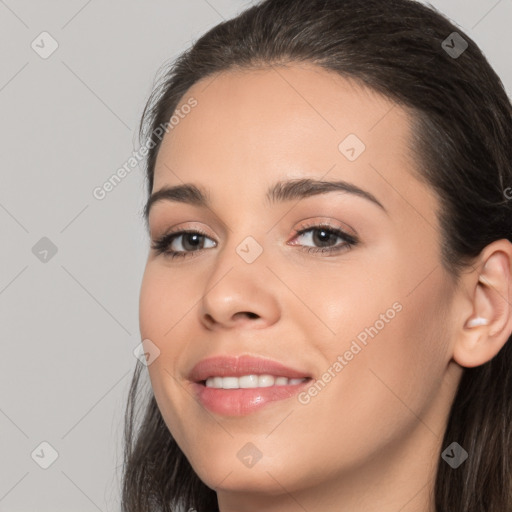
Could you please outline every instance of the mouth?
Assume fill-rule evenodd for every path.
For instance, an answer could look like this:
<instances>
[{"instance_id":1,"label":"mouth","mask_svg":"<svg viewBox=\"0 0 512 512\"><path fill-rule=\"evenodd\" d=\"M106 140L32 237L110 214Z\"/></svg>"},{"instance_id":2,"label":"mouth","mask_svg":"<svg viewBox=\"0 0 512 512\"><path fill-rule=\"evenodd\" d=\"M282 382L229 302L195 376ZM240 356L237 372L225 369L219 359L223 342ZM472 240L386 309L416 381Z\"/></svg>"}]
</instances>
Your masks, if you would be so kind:
<instances>
[{"instance_id":1,"label":"mouth","mask_svg":"<svg viewBox=\"0 0 512 512\"><path fill-rule=\"evenodd\" d=\"M259 386L259 378L267 379L268 375L248 375L254 379L258 378L258 386L252 387L244 387L239 385L239 378L222 377L222 383L210 385L208 381L215 381L216 377L210 378L205 381L191 383L199 403L211 412L221 416L245 416L256 412L274 402L280 401L284 405L287 399L291 398L307 388L312 380L311 378L293 379L269 385L270 380L266 380L267 386Z\"/></svg>"},{"instance_id":2,"label":"mouth","mask_svg":"<svg viewBox=\"0 0 512 512\"><path fill-rule=\"evenodd\" d=\"M297 385L307 381L312 380L310 377L296 378L290 378L282 376L277 376L266 374L259 375L257 374L251 374L249 375L244 375L239 377L235 376L213 376L199 382L199 383L208 388L221 389L227 390L230 389L250 389Z\"/></svg>"},{"instance_id":3,"label":"mouth","mask_svg":"<svg viewBox=\"0 0 512 512\"><path fill-rule=\"evenodd\" d=\"M209 411L222 416L244 416L255 412L273 402L281 401L285 405L285 400L292 397L310 385L313 378L309 373L286 366L274 360L264 359L246 355L240 356L218 356L205 359L199 362L188 375L189 380L199 402Z\"/></svg>"}]
</instances>

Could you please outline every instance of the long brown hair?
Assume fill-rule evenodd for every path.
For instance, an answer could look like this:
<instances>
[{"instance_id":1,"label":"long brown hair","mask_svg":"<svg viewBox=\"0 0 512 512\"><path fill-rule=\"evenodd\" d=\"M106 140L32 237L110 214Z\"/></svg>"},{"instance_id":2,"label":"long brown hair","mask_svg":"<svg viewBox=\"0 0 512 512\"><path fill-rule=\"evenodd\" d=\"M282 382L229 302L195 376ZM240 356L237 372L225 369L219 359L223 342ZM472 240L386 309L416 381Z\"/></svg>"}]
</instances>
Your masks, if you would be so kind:
<instances>
[{"instance_id":1,"label":"long brown hair","mask_svg":"<svg viewBox=\"0 0 512 512\"><path fill-rule=\"evenodd\" d=\"M391 99L410 113L414 128L413 146L417 159L420 178L436 191L442 206L439 217L442 234L442 262L456 280L471 261L492 241L504 238L512 241L512 195L504 192L512 186L512 106L501 81L473 40L434 9L411 0L266 0L211 29L164 71L148 101L141 120L140 139L152 142L146 161L148 194L152 192L154 167L161 139L153 137L157 128L167 123L191 86L202 79L235 68L247 69L298 62L309 62L358 81ZM512 342L510 338L502 349L490 362L478 367L465 369L450 412L443 447L457 441L470 455L458 469L453 469L439 456L434 493L437 512L512 512ZM200 480L166 427L151 391L142 398L144 413L137 423L136 405L142 364L137 362L126 407L122 512L158 512L194 509L199 512L218 511L216 493Z\"/></svg>"}]
</instances>

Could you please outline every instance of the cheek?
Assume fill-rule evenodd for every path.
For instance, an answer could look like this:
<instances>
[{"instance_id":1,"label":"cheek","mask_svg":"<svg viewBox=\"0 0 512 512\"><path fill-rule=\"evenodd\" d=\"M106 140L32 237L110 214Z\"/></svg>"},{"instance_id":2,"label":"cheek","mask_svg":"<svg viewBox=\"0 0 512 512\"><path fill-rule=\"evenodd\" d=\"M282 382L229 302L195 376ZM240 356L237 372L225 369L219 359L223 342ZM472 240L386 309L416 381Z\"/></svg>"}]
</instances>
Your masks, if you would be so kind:
<instances>
[{"instance_id":1,"label":"cheek","mask_svg":"<svg viewBox=\"0 0 512 512\"><path fill-rule=\"evenodd\" d=\"M152 339L157 338L162 331L163 327L163 312L167 299L165 295L163 282L158 279L158 275L148 263L144 273L141 285L139 297L139 323L141 335L143 339L147 338Z\"/></svg>"},{"instance_id":2,"label":"cheek","mask_svg":"<svg viewBox=\"0 0 512 512\"><path fill-rule=\"evenodd\" d=\"M284 310L292 310L290 314L300 330L308 333L307 341L311 348L315 347L330 359L350 349L352 340L357 339L363 343L374 338L376 329L379 333L389 330L389 325L395 322L400 315L397 309L401 309L400 302L401 297L400 286L390 273L397 269L384 268L355 255L347 256L339 265L317 265L315 269L305 273L289 271L285 281L292 284L294 293L300 300L287 300L283 306Z\"/></svg>"},{"instance_id":3,"label":"cheek","mask_svg":"<svg viewBox=\"0 0 512 512\"><path fill-rule=\"evenodd\" d=\"M147 263L141 285L139 299L139 322L141 334L144 338L167 340L172 334L172 330L187 314L192 314L191 307L199 300L200 295L190 284L190 280L180 278L179 274L156 261Z\"/></svg>"},{"instance_id":4,"label":"cheek","mask_svg":"<svg viewBox=\"0 0 512 512\"><path fill-rule=\"evenodd\" d=\"M381 313L394 298L401 308L388 323L376 322L374 317L366 319L378 332L365 326L364 332L369 334L364 350L366 359L364 363L367 368L368 378L372 378L374 391L379 394L382 401L402 414L410 412L419 415L428 408L440 385L449 360L449 331L445 328L449 317L442 312L449 307L442 280L442 275L439 273L412 293L404 292L389 295L388 301L381 302L385 307L373 309L374 313Z\"/></svg>"},{"instance_id":5,"label":"cheek","mask_svg":"<svg viewBox=\"0 0 512 512\"><path fill-rule=\"evenodd\" d=\"M201 296L201 289L193 285L190 277L179 273L157 260L146 265L140 289L139 302L139 323L141 340L148 339L159 349L159 356L147 367L156 400L168 426L179 430L179 422L175 411L183 410L184 402L190 398L181 388L182 366L187 357L194 359L194 351L198 348L191 341L192 332L191 324L197 321L197 310Z\"/></svg>"},{"instance_id":6,"label":"cheek","mask_svg":"<svg viewBox=\"0 0 512 512\"><path fill-rule=\"evenodd\" d=\"M141 340L150 340L152 345L159 351L158 355L147 368L155 396L160 405L162 397L167 394L171 397L177 395L168 393L167 388L174 389L175 382L172 376L176 375L176 363L180 348L179 339L176 335L180 325L179 321L185 314L183 301L178 301L176 292L171 283L172 282L156 264L147 264L140 289L139 304L139 320ZM169 408L162 404L165 411Z\"/></svg>"},{"instance_id":7,"label":"cheek","mask_svg":"<svg viewBox=\"0 0 512 512\"><path fill-rule=\"evenodd\" d=\"M180 285L184 280L176 279L173 271L156 262L151 262L147 264L141 284L139 300L139 322L141 339L149 339L160 351L159 356L147 367L153 382L159 380L166 382L173 379L165 370L176 376L178 356L187 342L183 332L190 317L194 312L191 307L198 300L191 297L193 293L189 286Z\"/></svg>"},{"instance_id":8,"label":"cheek","mask_svg":"<svg viewBox=\"0 0 512 512\"><path fill-rule=\"evenodd\" d=\"M319 316L294 313L303 331L309 333L308 342L313 352L322 353L323 371L334 372L341 377L332 379L332 400L339 396L363 417L370 412L369 421L379 409L381 415L392 421L407 412L407 407L415 411L425 408L435 392L448 362L448 334L445 328L448 317L443 312L448 309L449 295L444 274L437 269L420 286L416 286L426 272L411 264L412 259L384 258L372 262L351 260L350 265L351 273L326 268L325 274L320 270L301 280L296 294L307 298L307 306ZM432 269L429 261L421 268ZM337 361L344 367L333 368Z\"/></svg>"}]
</instances>

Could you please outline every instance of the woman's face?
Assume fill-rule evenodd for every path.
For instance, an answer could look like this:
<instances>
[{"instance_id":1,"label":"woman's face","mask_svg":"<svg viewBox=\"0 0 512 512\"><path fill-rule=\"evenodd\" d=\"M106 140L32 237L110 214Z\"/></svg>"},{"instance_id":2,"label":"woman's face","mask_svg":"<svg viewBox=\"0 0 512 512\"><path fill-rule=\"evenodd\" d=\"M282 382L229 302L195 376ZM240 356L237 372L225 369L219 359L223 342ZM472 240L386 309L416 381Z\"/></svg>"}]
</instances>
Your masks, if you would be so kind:
<instances>
[{"instance_id":1,"label":"woman's face","mask_svg":"<svg viewBox=\"0 0 512 512\"><path fill-rule=\"evenodd\" d=\"M176 257L150 250L140 293L140 324L142 339L149 339L160 352L148 369L156 400L167 426L200 478L227 503L233 496L293 494L308 509L334 489L345 497L379 493L401 479L410 498L426 484L441 452L442 432L460 373L451 359L450 318L454 284L440 263L440 231L435 214L438 202L431 190L412 177L416 159L408 147L411 136L406 112L376 93L311 64L223 73L195 84L182 99L182 106L193 97L196 101L164 137L156 163L153 192L189 183L204 192L207 205L192 201L193 194L171 195L153 202L148 217L152 242L171 232L198 231L200 235L176 235L166 248L181 254ZM198 362L215 356L252 356L283 364L288 370L262 366L231 366L230 361L192 373ZM310 377L300 383L265 378L219 379L243 374ZM195 381L217 376L212 382L218 386L257 385L252 389L213 389ZM293 188L289 183L301 180L347 183L346 190L305 182ZM267 197L279 181L282 185Z\"/></svg>"}]
</instances>

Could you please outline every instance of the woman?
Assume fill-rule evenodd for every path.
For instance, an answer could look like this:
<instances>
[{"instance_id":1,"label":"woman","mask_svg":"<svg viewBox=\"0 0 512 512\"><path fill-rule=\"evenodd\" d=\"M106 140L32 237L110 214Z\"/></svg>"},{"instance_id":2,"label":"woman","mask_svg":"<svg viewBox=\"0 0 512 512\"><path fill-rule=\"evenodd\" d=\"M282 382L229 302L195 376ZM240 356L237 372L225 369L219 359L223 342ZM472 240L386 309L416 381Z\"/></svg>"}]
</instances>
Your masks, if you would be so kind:
<instances>
[{"instance_id":1,"label":"woman","mask_svg":"<svg viewBox=\"0 0 512 512\"><path fill-rule=\"evenodd\" d=\"M474 42L440 14L413 0L349 0L266 0L208 31L167 72L148 101L141 125L147 151L148 201L144 212L152 242L140 293L140 326L151 385L140 426L134 422L135 401L142 364L136 368L127 411L123 509L130 512L179 510L216 511L331 511L500 512L512 510L512 345L512 203L508 191L512 185L512 109L503 85Z\"/></svg>"}]
</instances>

